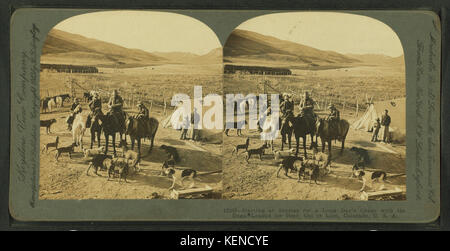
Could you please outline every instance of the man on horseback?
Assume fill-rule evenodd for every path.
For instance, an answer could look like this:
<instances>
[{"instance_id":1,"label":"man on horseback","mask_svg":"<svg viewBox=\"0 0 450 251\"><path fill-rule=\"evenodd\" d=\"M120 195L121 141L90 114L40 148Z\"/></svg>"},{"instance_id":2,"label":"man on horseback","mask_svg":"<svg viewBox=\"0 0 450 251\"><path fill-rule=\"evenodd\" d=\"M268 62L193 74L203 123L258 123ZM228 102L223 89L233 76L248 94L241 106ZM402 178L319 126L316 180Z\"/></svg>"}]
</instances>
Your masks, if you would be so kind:
<instances>
[{"instance_id":1,"label":"man on horseback","mask_svg":"<svg viewBox=\"0 0 450 251\"><path fill-rule=\"evenodd\" d=\"M280 128L282 132L288 124L289 120L293 118L294 116L294 102L293 102L290 94L286 93L285 93L282 95L283 99L282 103L280 105L281 118L281 123Z\"/></svg>"},{"instance_id":2,"label":"man on horseback","mask_svg":"<svg viewBox=\"0 0 450 251\"><path fill-rule=\"evenodd\" d=\"M111 109L108 111L108 115L112 115L117 125L119 125L122 130L123 132L125 128L125 118L123 110L122 111L123 105L123 100L121 96L120 97L117 90L113 90L111 98L109 99L108 106Z\"/></svg>"},{"instance_id":3,"label":"man on horseback","mask_svg":"<svg viewBox=\"0 0 450 251\"><path fill-rule=\"evenodd\" d=\"M315 101L310 97L308 92L306 91L304 94L304 96L302 104L300 108L301 109L300 116L303 117L309 118L312 120L311 121L316 121L317 117L317 116L314 111L314 109ZM308 128L314 128L315 125L314 122L313 123L313 124L308 123Z\"/></svg>"},{"instance_id":4,"label":"man on horseback","mask_svg":"<svg viewBox=\"0 0 450 251\"><path fill-rule=\"evenodd\" d=\"M79 98L75 98L74 102L71 107L70 110L73 111L71 112L75 114L77 113L81 113L82 111L81 104L80 106L79 100L80 102Z\"/></svg>"},{"instance_id":5,"label":"man on horseback","mask_svg":"<svg viewBox=\"0 0 450 251\"><path fill-rule=\"evenodd\" d=\"M328 108L330 112L327 118L327 119L330 123L330 125L332 128L336 128L338 129L340 118L340 113L338 109L333 105L335 104L330 104L330 105Z\"/></svg>"},{"instance_id":6,"label":"man on horseback","mask_svg":"<svg viewBox=\"0 0 450 251\"><path fill-rule=\"evenodd\" d=\"M90 102L88 104L89 110L90 108L90 112L88 115L86 122L86 128L89 128L91 125L91 121L93 117L95 117L102 112L102 103L98 93L96 92L92 92L92 98Z\"/></svg>"},{"instance_id":7,"label":"man on horseback","mask_svg":"<svg viewBox=\"0 0 450 251\"><path fill-rule=\"evenodd\" d=\"M145 131L145 132L149 132L149 125L148 127L149 119L149 110L144 104L141 100L137 105L139 110L138 113L135 118L144 125ZM148 135L146 136L151 136L149 135Z\"/></svg>"}]
</instances>

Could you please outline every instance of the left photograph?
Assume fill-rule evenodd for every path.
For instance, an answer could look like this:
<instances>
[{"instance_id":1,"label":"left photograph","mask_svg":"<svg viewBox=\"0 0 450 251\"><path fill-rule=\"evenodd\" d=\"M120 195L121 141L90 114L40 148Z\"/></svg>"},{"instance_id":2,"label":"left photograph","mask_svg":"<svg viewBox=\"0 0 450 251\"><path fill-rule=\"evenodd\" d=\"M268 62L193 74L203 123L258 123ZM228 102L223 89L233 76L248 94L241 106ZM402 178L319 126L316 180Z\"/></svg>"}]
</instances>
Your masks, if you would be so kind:
<instances>
[{"instance_id":1,"label":"left photograph","mask_svg":"<svg viewBox=\"0 0 450 251\"><path fill-rule=\"evenodd\" d=\"M48 33L41 53L40 88L41 107L40 116L40 141L39 200L95 199L220 199L222 192L222 130L201 128L196 126L212 102L203 102L203 98L209 95L222 95L223 70L222 47L216 35L207 25L193 18L173 13L148 11L105 11L74 16L59 23Z\"/></svg>"}]
</instances>

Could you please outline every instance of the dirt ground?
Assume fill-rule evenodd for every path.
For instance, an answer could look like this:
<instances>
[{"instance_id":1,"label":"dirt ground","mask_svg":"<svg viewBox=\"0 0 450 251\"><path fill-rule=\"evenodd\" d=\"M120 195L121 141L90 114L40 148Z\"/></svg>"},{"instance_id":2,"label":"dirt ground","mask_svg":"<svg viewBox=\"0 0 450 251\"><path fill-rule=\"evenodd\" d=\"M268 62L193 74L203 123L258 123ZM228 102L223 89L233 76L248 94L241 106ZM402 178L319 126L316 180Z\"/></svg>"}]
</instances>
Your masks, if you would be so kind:
<instances>
[{"instance_id":1,"label":"dirt ground","mask_svg":"<svg viewBox=\"0 0 450 251\"><path fill-rule=\"evenodd\" d=\"M405 165L406 147L370 141L372 134L350 128L342 155L340 153L341 142L333 143L332 151L331 174L321 177L318 184L309 184L308 180L298 182L296 173L290 173L290 178L285 176L281 171L278 179L276 175L280 160L274 160L272 149L267 149L261 161L256 157L252 157L247 165L245 158L246 154L242 152L238 156L230 154L236 144L244 144L246 136L250 138L250 145L249 149L256 148L262 145L259 133L255 130L243 130L243 136L236 136L235 131L231 131L228 137L224 136L224 156L223 160L224 178L223 182L224 186L223 198L237 200L360 200L362 182L355 178L350 178L352 167L357 159L357 155L349 150L352 146L361 147L368 150L371 163L366 170L382 170L390 175L405 174ZM388 177L388 182L383 184L375 182L364 190L367 192L383 189L397 189L406 190L406 176L398 176L396 177ZM281 149L281 139L276 139L274 143L275 150ZM313 151L309 150L310 140L308 135L307 142L307 153L310 159ZM292 137L292 147L295 147L295 138ZM407 199L405 198L383 198L387 199ZM301 148L299 156L303 156ZM321 148L320 139L318 148ZM353 119L347 118L351 123Z\"/></svg>"},{"instance_id":2,"label":"dirt ground","mask_svg":"<svg viewBox=\"0 0 450 251\"><path fill-rule=\"evenodd\" d=\"M166 199L171 195L168 189L172 185L172 180L164 176L160 176L161 164L167 158L165 152L159 148L162 144L171 145L178 149L181 159L180 163L175 167L180 168L190 168L196 170L200 173L221 170L221 154L222 146L218 144L210 144L202 142L186 141L179 140L180 132L160 126L156 134L155 145L152 152L148 154L150 142L147 140L142 143L142 158L139 172L129 175L127 183L123 182L119 183L117 178L108 182L106 171L99 171L100 176L96 176L91 169L89 177L86 173L89 159L85 159L79 147L76 147L71 160L66 153L60 157L58 162L55 161L55 151L41 153L39 174L40 180L39 199L149 199L153 198ZM41 128L40 137L41 147L45 143L54 141L57 135L60 139L60 146L69 146L72 142L72 137L67 128L65 120L69 112L70 104L66 103L64 108L58 108L52 113L41 114L41 120L55 118L58 122L52 126L50 134L46 135L45 128ZM214 189L212 195L207 198L215 199L220 198L222 187L222 172L211 174L199 175L195 187L202 187L209 186ZM150 114L160 121L165 117L162 113L162 109L154 106ZM90 133L87 129L83 139L84 147L90 147ZM83 113L87 113L87 106L83 104ZM101 140L101 145L105 145L103 134ZM121 154L122 150L117 148L117 154ZM116 146L118 142L119 135L116 137ZM111 146L108 154L112 154ZM177 185L174 189L180 189ZM131 139L127 138L128 144Z\"/></svg>"}]
</instances>

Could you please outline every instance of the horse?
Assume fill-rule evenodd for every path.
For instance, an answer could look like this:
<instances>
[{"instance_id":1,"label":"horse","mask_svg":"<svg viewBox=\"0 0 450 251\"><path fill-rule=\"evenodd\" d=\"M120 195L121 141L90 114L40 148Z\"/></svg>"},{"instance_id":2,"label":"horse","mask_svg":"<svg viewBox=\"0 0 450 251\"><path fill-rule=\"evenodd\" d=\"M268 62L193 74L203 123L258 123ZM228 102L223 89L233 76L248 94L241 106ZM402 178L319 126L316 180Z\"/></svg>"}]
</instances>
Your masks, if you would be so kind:
<instances>
[{"instance_id":1,"label":"horse","mask_svg":"<svg viewBox=\"0 0 450 251\"><path fill-rule=\"evenodd\" d=\"M122 140L122 136L125 132L125 126L120 125L120 121L118 125L116 120L115 115L111 113L104 114L102 113L98 113L91 119L94 120L94 121L98 119L105 137L105 153L106 155L108 151L109 141L109 136L112 136L112 140L113 152L115 156L116 154L116 148L115 143L116 133L120 133L120 140ZM127 114L123 113L123 122L125 125L125 119L126 115Z\"/></svg>"},{"instance_id":2,"label":"horse","mask_svg":"<svg viewBox=\"0 0 450 251\"><path fill-rule=\"evenodd\" d=\"M57 106L57 104L55 98L50 98L47 104L48 110L50 112L52 112L52 109Z\"/></svg>"},{"instance_id":3,"label":"horse","mask_svg":"<svg viewBox=\"0 0 450 251\"><path fill-rule=\"evenodd\" d=\"M72 132L73 142L75 145L80 146L80 149L83 150L83 144L82 140L86 129L85 124L86 119L85 116L80 113L74 113L70 115L69 115L66 121L68 125L68 129Z\"/></svg>"},{"instance_id":4,"label":"horse","mask_svg":"<svg viewBox=\"0 0 450 251\"><path fill-rule=\"evenodd\" d=\"M298 114L294 119L293 125L293 129L296 141L296 151L295 156L298 156L299 148L299 141L300 137L303 138L303 143L304 155L305 159L307 158L306 145L306 138L308 134L311 136L311 143L315 142L314 141L315 129L315 121L314 116L310 115Z\"/></svg>"},{"instance_id":5,"label":"horse","mask_svg":"<svg viewBox=\"0 0 450 251\"><path fill-rule=\"evenodd\" d=\"M273 140L278 136L279 128L280 123L279 125L280 120L272 119L272 117L271 116L267 116L261 128L260 136L261 134L261 140L263 140L266 147L267 148L271 147L272 153L274 149ZM277 124L278 121L278 126Z\"/></svg>"},{"instance_id":6,"label":"horse","mask_svg":"<svg viewBox=\"0 0 450 251\"><path fill-rule=\"evenodd\" d=\"M341 153L343 152L346 137L350 126L348 120L340 119L337 124L337 127L330 127L330 121L320 117L316 124L316 135L321 138L322 146L322 152L326 151L325 150L325 144L328 143L328 152L331 157L331 152L332 140L338 140L342 142Z\"/></svg>"},{"instance_id":7,"label":"horse","mask_svg":"<svg viewBox=\"0 0 450 251\"><path fill-rule=\"evenodd\" d=\"M145 129L143 122L133 117L128 117L126 121L126 128L125 133L130 136L131 142L131 149L134 150L134 142L137 141L138 151L138 159L140 159L141 153L141 138L148 138L150 141L150 148L148 152L151 152L154 144L154 140L159 124L158 120L150 116L147 122L147 126Z\"/></svg>"},{"instance_id":8,"label":"horse","mask_svg":"<svg viewBox=\"0 0 450 251\"><path fill-rule=\"evenodd\" d=\"M295 117L293 116L288 116L286 119L285 124L286 125L282 126L282 121L281 117L280 120L279 124L281 127L280 132L282 136L281 152L282 150L283 152L285 141L286 143L286 138L288 141L289 149L291 149L291 139L293 132L293 128Z\"/></svg>"},{"instance_id":9,"label":"horse","mask_svg":"<svg viewBox=\"0 0 450 251\"><path fill-rule=\"evenodd\" d=\"M54 97L56 104L57 107L63 107L63 98L59 96L55 96L57 97Z\"/></svg>"},{"instance_id":10,"label":"horse","mask_svg":"<svg viewBox=\"0 0 450 251\"><path fill-rule=\"evenodd\" d=\"M100 122L96 117L96 115L94 115L92 119L91 117L90 131L91 139L90 147L92 150L93 146L93 142L94 144L96 137L97 139L97 144L99 148L100 146L100 139L102 130L102 126ZM102 113L100 110L98 113Z\"/></svg>"}]
</instances>

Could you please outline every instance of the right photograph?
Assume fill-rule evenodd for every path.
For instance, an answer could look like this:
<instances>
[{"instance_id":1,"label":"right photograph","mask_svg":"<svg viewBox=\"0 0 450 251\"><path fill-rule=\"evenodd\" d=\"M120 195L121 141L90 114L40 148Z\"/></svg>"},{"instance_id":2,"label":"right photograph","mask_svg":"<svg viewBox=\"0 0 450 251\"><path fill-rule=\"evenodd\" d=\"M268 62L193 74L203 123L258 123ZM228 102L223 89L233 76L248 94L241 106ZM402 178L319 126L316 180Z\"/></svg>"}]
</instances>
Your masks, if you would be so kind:
<instances>
[{"instance_id":1,"label":"right photograph","mask_svg":"<svg viewBox=\"0 0 450 251\"><path fill-rule=\"evenodd\" d=\"M355 14L328 12L293 12L266 15L251 19L238 26L229 36L223 48L224 75L223 90L227 103L231 101L233 110L227 109L227 123L235 127L225 126L223 141L223 199L246 200L406 200L406 105L405 63L402 45L396 33L387 25L373 18ZM228 111L235 111L232 117ZM232 124L228 117L234 118ZM267 137L269 131L272 136Z\"/></svg>"}]
</instances>

